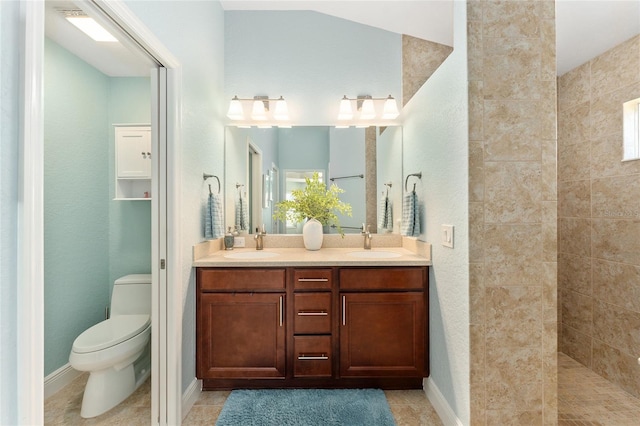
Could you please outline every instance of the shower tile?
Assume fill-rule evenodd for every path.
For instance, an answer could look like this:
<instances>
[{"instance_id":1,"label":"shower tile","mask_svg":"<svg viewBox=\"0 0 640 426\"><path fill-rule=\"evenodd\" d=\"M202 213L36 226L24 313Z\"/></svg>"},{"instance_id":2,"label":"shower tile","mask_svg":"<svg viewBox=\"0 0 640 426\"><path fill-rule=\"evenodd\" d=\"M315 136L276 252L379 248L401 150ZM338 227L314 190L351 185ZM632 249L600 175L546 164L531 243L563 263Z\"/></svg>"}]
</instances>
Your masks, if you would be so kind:
<instances>
[{"instance_id":1,"label":"shower tile","mask_svg":"<svg viewBox=\"0 0 640 426\"><path fill-rule=\"evenodd\" d=\"M472 386L476 385L484 387L485 379L485 369L486 365L485 348L486 347L485 338L484 325L470 325L470 350L474 355L470 361L470 382Z\"/></svg>"},{"instance_id":2,"label":"shower tile","mask_svg":"<svg viewBox=\"0 0 640 426\"><path fill-rule=\"evenodd\" d=\"M521 346L542 345L542 322L540 315L542 308L542 288L538 287L498 287L488 288L486 298L487 319L486 343L488 347L495 346Z\"/></svg>"},{"instance_id":3,"label":"shower tile","mask_svg":"<svg viewBox=\"0 0 640 426\"><path fill-rule=\"evenodd\" d=\"M485 162L485 212L484 216L487 223L541 223L541 175L540 164L535 162Z\"/></svg>"},{"instance_id":4,"label":"shower tile","mask_svg":"<svg viewBox=\"0 0 640 426\"><path fill-rule=\"evenodd\" d=\"M593 308L593 335L594 339L598 339L604 343L620 350L621 352L629 354L640 354L640 313L633 312L622 308L599 301L595 301Z\"/></svg>"},{"instance_id":5,"label":"shower tile","mask_svg":"<svg viewBox=\"0 0 640 426\"><path fill-rule=\"evenodd\" d=\"M591 77L592 97L595 98L606 95L617 90L620 87L630 85L639 81L638 69L640 69L640 55L636 54L629 54L629 52L640 52L640 36L636 36L616 46L612 49L597 57L591 61Z\"/></svg>"},{"instance_id":6,"label":"shower tile","mask_svg":"<svg viewBox=\"0 0 640 426\"><path fill-rule=\"evenodd\" d=\"M621 130L614 134L602 136L591 141L591 176L594 178L601 178L605 177L638 174L640 173L640 161L621 161L623 158L623 134Z\"/></svg>"},{"instance_id":7,"label":"shower tile","mask_svg":"<svg viewBox=\"0 0 640 426\"><path fill-rule=\"evenodd\" d=\"M594 258L592 263L593 279L593 293L595 298L616 306L638 313L640 313L640 267L632 265L611 262Z\"/></svg>"},{"instance_id":8,"label":"shower tile","mask_svg":"<svg viewBox=\"0 0 640 426\"><path fill-rule=\"evenodd\" d=\"M590 163L590 146L588 143L584 143L568 145L563 145L559 143L558 146L558 164L562 166L558 168L558 181L579 180L589 179L590 177L589 168L584 166Z\"/></svg>"},{"instance_id":9,"label":"shower tile","mask_svg":"<svg viewBox=\"0 0 640 426\"><path fill-rule=\"evenodd\" d=\"M589 336L579 332L563 323L562 326L562 340L560 344L560 350L587 367L591 367L592 363L591 344L592 338Z\"/></svg>"},{"instance_id":10,"label":"shower tile","mask_svg":"<svg viewBox=\"0 0 640 426\"><path fill-rule=\"evenodd\" d=\"M569 290L586 295L592 295L592 290L591 269L590 258L563 253L560 253L558 259L558 288L561 290Z\"/></svg>"},{"instance_id":11,"label":"shower tile","mask_svg":"<svg viewBox=\"0 0 640 426\"><path fill-rule=\"evenodd\" d=\"M590 63L588 62L564 74L558 78L558 100L559 110L563 110L570 107L586 102L590 101Z\"/></svg>"},{"instance_id":12,"label":"shower tile","mask_svg":"<svg viewBox=\"0 0 640 426\"><path fill-rule=\"evenodd\" d=\"M541 196L543 201L557 201L557 141L554 139L542 141L542 159L541 163L542 183L542 192Z\"/></svg>"},{"instance_id":13,"label":"shower tile","mask_svg":"<svg viewBox=\"0 0 640 426\"><path fill-rule=\"evenodd\" d=\"M592 219L592 238L593 256L601 259L637 265L640 265L640 220L636 218L635 220L617 219Z\"/></svg>"},{"instance_id":14,"label":"shower tile","mask_svg":"<svg viewBox=\"0 0 640 426\"><path fill-rule=\"evenodd\" d=\"M563 146L588 143L590 136L590 103L587 101L565 108L558 109L558 142L559 146Z\"/></svg>"},{"instance_id":15,"label":"shower tile","mask_svg":"<svg viewBox=\"0 0 640 426\"><path fill-rule=\"evenodd\" d=\"M469 267L469 288L470 310L470 324L485 324L485 288L483 280L483 269L484 265L479 263L471 263Z\"/></svg>"},{"instance_id":16,"label":"shower tile","mask_svg":"<svg viewBox=\"0 0 640 426\"><path fill-rule=\"evenodd\" d=\"M637 175L628 175L626 176L617 176L592 180L591 185L592 197L592 211L593 217L619 219L640 219L640 177Z\"/></svg>"},{"instance_id":17,"label":"shower tile","mask_svg":"<svg viewBox=\"0 0 640 426\"><path fill-rule=\"evenodd\" d=\"M481 81L483 77L483 69L482 40L483 38L482 33L483 25L482 21L468 20L467 24L468 66L468 77L470 81Z\"/></svg>"},{"instance_id":18,"label":"shower tile","mask_svg":"<svg viewBox=\"0 0 640 426\"><path fill-rule=\"evenodd\" d=\"M484 151L482 142L470 142L469 155L469 200L472 202L477 202L484 201L485 194L484 161Z\"/></svg>"},{"instance_id":19,"label":"shower tile","mask_svg":"<svg viewBox=\"0 0 640 426\"><path fill-rule=\"evenodd\" d=\"M546 8L543 7L543 16L546 18L540 22L540 27L542 43L541 48L541 62L540 79L553 82L554 92L551 98L557 99L555 91L556 85L557 68L556 65L556 23L552 16L546 12ZM545 2L541 5L544 6Z\"/></svg>"},{"instance_id":20,"label":"shower tile","mask_svg":"<svg viewBox=\"0 0 640 426\"><path fill-rule=\"evenodd\" d=\"M640 396L640 371L638 371L637 356L629 355L598 340L593 340L593 370L599 375L621 387L622 389L636 397Z\"/></svg>"},{"instance_id":21,"label":"shower tile","mask_svg":"<svg viewBox=\"0 0 640 426\"><path fill-rule=\"evenodd\" d=\"M625 87L618 85L619 89L600 97L592 99L591 108L591 138L598 139L607 135L618 134L622 128L623 124L623 115L622 113L623 103L640 97L640 84L636 83Z\"/></svg>"},{"instance_id":22,"label":"shower tile","mask_svg":"<svg viewBox=\"0 0 640 426\"><path fill-rule=\"evenodd\" d=\"M484 239L485 267L485 287L500 286L541 286L541 278L542 272L539 266L542 256L542 233L540 225L485 225Z\"/></svg>"},{"instance_id":23,"label":"shower tile","mask_svg":"<svg viewBox=\"0 0 640 426\"><path fill-rule=\"evenodd\" d=\"M563 324L571 327L581 333L591 336L593 332L592 322L593 320L593 298L579 293L568 290L564 290L562 293L562 312Z\"/></svg>"},{"instance_id":24,"label":"shower tile","mask_svg":"<svg viewBox=\"0 0 640 426\"><path fill-rule=\"evenodd\" d=\"M590 180L578 180L576 181L563 181L558 183L558 216L564 218L589 218L591 215L591 184Z\"/></svg>"},{"instance_id":25,"label":"shower tile","mask_svg":"<svg viewBox=\"0 0 640 426\"><path fill-rule=\"evenodd\" d=\"M591 219L561 218L558 221L558 249L559 253L571 254L583 257L589 257L591 254Z\"/></svg>"},{"instance_id":26,"label":"shower tile","mask_svg":"<svg viewBox=\"0 0 640 426\"><path fill-rule=\"evenodd\" d=\"M484 261L484 203L473 202L469 204L469 258L470 262L475 262L479 263Z\"/></svg>"},{"instance_id":27,"label":"shower tile","mask_svg":"<svg viewBox=\"0 0 640 426\"><path fill-rule=\"evenodd\" d=\"M483 18L484 26L483 36L488 37L511 37L515 38L526 37L538 37L540 33L539 25L541 14L541 10L539 2L510 2L506 1L498 2L484 2Z\"/></svg>"},{"instance_id":28,"label":"shower tile","mask_svg":"<svg viewBox=\"0 0 640 426\"><path fill-rule=\"evenodd\" d=\"M547 322L552 321L557 322L557 297L558 293L557 284L557 262L545 262L542 264L543 274L543 288L542 286L543 293L542 298L543 308L542 321ZM553 333L555 335L557 331Z\"/></svg>"}]
</instances>

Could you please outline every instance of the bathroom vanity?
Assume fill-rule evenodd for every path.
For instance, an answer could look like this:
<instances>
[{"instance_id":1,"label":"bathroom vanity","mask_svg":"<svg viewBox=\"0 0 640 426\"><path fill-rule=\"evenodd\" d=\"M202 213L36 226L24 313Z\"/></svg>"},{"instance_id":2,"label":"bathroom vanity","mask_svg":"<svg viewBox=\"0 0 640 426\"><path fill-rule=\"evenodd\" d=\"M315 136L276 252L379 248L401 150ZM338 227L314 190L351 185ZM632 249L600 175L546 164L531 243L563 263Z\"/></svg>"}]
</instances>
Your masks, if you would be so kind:
<instances>
[{"instance_id":1,"label":"bathroom vanity","mask_svg":"<svg viewBox=\"0 0 640 426\"><path fill-rule=\"evenodd\" d=\"M341 248L323 249L317 252L289 248L272 250L273 257L255 258L238 259L226 258L223 251L195 262L197 287L197 377L203 380L203 389L310 387L349 387L422 388L422 378L429 376L428 324L428 259L401 248L379 252L397 254L394 258L352 257L356 249Z\"/></svg>"}]
</instances>

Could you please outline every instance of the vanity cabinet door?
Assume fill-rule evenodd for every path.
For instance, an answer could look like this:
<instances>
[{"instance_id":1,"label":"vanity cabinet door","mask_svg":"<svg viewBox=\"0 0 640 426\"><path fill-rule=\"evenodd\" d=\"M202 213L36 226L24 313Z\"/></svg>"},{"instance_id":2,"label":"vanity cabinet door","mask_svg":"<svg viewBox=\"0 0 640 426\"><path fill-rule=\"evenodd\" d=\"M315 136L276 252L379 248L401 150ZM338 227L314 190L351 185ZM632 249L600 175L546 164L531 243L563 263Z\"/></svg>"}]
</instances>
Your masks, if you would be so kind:
<instances>
[{"instance_id":1,"label":"vanity cabinet door","mask_svg":"<svg viewBox=\"0 0 640 426\"><path fill-rule=\"evenodd\" d=\"M284 293L201 293L199 300L197 331L197 375L200 379L223 378L285 378L285 354Z\"/></svg>"},{"instance_id":2,"label":"vanity cabinet door","mask_svg":"<svg viewBox=\"0 0 640 426\"><path fill-rule=\"evenodd\" d=\"M393 292L391 293L341 293L342 313L340 332L340 373L342 377L424 377L426 362L426 324L424 292Z\"/></svg>"}]
</instances>

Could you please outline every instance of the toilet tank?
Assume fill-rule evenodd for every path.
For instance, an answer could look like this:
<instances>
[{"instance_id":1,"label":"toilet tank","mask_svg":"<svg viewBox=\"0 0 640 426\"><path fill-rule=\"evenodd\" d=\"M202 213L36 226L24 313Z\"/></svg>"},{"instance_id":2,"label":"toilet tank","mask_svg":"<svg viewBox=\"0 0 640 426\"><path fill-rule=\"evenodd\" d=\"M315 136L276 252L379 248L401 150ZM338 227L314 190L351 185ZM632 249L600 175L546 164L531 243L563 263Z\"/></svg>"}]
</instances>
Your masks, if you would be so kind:
<instances>
[{"instance_id":1,"label":"toilet tank","mask_svg":"<svg viewBox=\"0 0 640 426\"><path fill-rule=\"evenodd\" d=\"M151 315L151 274L134 274L127 275L115 280L112 292L110 311L110 316L121 315L146 314Z\"/></svg>"}]
</instances>

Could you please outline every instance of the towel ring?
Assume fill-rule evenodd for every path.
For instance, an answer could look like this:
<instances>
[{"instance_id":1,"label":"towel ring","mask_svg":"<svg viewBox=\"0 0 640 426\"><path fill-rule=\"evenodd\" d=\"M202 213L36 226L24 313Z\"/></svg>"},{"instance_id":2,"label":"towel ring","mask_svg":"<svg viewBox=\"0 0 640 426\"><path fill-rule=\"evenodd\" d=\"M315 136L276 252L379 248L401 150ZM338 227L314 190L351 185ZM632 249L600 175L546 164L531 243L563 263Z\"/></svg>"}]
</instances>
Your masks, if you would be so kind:
<instances>
[{"instance_id":1,"label":"towel ring","mask_svg":"<svg viewBox=\"0 0 640 426\"><path fill-rule=\"evenodd\" d=\"M413 176L418 177L416 178L421 179L422 177L422 172L417 172L419 173L408 174L405 180L405 192L408 192L407 183L408 185L408 179ZM414 184L414 192L415 190L415 182Z\"/></svg>"},{"instance_id":2,"label":"towel ring","mask_svg":"<svg viewBox=\"0 0 640 426\"><path fill-rule=\"evenodd\" d=\"M218 194L220 194L221 189L221 185L220 180L217 176L210 174L203 173L203 180L205 181L210 178L212 178L212 177L216 179L218 184ZM211 189L211 185L209 185L209 192L212 193Z\"/></svg>"}]
</instances>

